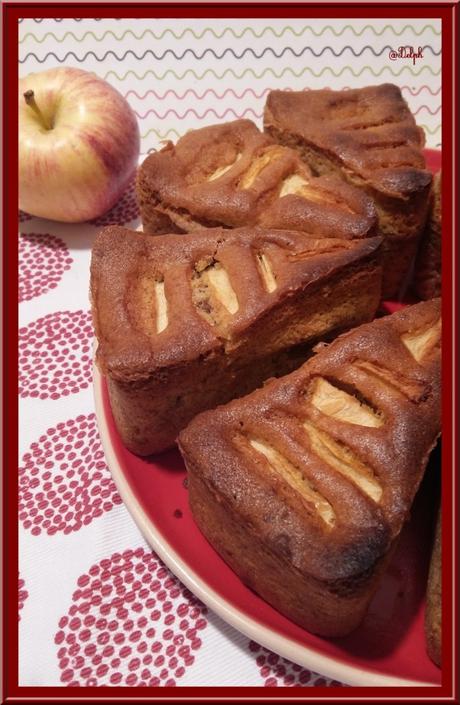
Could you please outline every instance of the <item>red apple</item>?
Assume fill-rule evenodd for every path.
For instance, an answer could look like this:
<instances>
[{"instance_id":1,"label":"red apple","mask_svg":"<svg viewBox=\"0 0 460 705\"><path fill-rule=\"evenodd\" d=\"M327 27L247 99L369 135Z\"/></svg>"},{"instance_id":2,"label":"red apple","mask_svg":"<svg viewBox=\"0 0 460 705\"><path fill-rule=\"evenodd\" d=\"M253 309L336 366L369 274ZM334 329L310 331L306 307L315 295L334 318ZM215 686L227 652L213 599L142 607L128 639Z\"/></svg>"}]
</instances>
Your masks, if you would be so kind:
<instances>
[{"instance_id":1,"label":"red apple","mask_svg":"<svg viewBox=\"0 0 460 705\"><path fill-rule=\"evenodd\" d=\"M79 69L61 67L29 75L19 81L19 207L32 215L65 222L82 222L99 216L111 208L121 195L134 175L138 160L140 139L138 126L134 113L125 99L108 83L95 75Z\"/></svg>"}]
</instances>

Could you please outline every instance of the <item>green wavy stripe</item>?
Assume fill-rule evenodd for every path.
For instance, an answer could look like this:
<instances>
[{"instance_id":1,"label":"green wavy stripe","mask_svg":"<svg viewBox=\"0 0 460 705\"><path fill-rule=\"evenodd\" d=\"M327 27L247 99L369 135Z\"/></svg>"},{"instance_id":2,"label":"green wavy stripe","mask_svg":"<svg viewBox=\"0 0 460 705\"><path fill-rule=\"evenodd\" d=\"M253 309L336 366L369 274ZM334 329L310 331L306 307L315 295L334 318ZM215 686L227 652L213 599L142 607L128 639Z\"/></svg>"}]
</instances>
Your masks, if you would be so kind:
<instances>
[{"instance_id":1,"label":"green wavy stripe","mask_svg":"<svg viewBox=\"0 0 460 705\"><path fill-rule=\"evenodd\" d=\"M440 124L439 124L433 128L428 127L430 126L424 125L423 124L418 126L422 127L428 134L433 135L437 133L437 132L441 130L442 125Z\"/></svg>"},{"instance_id":2,"label":"green wavy stripe","mask_svg":"<svg viewBox=\"0 0 460 705\"><path fill-rule=\"evenodd\" d=\"M186 133L184 131L180 132L173 128L169 129L163 133L151 127L145 134L141 134L141 139L146 138L149 134L154 133L159 141L164 140L172 134L174 134L177 138Z\"/></svg>"},{"instance_id":3,"label":"green wavy stripe","mask_svg":"<svg viewBox=\"0 0 460 705\"><path fill-rule=\"evenodd\" d=\"M334 27L328 25L317 31L312 27L308 25L297 31L291 26L286 26L280 32L272 27L265 27L259 32L249 26L237 31L230 27L226 27L218 33L211 27L207 27L198 32L189 27L180 32L176 32L169 28L157 33L149 29L144 30L141 34L137 34L130 29L126 30L121 34L117 34L111 30L107 30L100 37L91 31L87 31L80 37L68 30L61 38L52 32L47 32L40 38L35 34L31 32L26 33L23 38L19 40L20 45L28 39L32 39L40 44L50 38L59 43L63 43L68 37L72 37L75 41L80 42L90 37L95 41L100 42L109 36L116 40L121 41L128 35L138 41L148 35L157 41L169 34L177 40L183 39L186 34L190 34L197 40L201 39L208 33L213 35L216 39L220 39L228 33L239 39L247 33L252 34L257 39L269 33L273 34L277 38L281 38L288 32L296 37L300 37L308 31L316 37L321 37L326 31L330 31L337 38L349 29L356 37L360 37L367 30L371 30L375 36L380 36L390 29L394 35L400 37L408 28L417 38L427 30L431 30L438 37L442 31L436 31L433 25L426 25L418 31L411 25L405 25L399 32L391 25L386 25L378 32L373 25L366 25L357 31L352 25L346 25L337 32Z\"/></svg>"},{"instance_id":4,"label":"green wavy stripe","mask_svg":"<svg viewBox=\"0 0 460 705\"><path fill-rule=\"evenodd\" d=\"M298 72L294 71L291 67L287 67L278 73L271 68L266 68L262 72L258 73L251 68L244 69L241 73L236 73L232 68L227 68L220 74L209 68L200 74L196 73L193 69L187 69L181 74L176 73L173 69L168 69L162 74L158 74L150 68L141 75L130 69L124 74L119 75L116 71L112 70L108 71L103 77L106 79L112 76L121 81L126 80L129 76L133 76L138 80L143 80L149 75L153 76L155 79L161 81L172 75L176 80L181 80L190 74L197 80L202 80L208 73L218 80L222 80L228 73L236 79L240 79L249 74L258 79L262 78L268 73L272 74L275 78L279 79L288 73L298 78L307 72L316 78L321 76L327 72L332 74L336 78L348 71L355 77L361 76L365 71L369 71L374 77L379 77L386 71L393 76L400 76L403 72L407 71L414 77L421 75L424 71L428 71L434 76L440 75L441 69L435 71L428 65L424 65L419 71L415 71L408 65L402 67L399 71L393 71L391 67L385 65L381 70L376 71L370 66L364 66L359 71L355 71L352 66L346 66L336 73L330 66L323 67L319 72L316 72L309 67L304 68Z\"/></svg>"},{"instance_id":5,"label":"green wavy stripe","mask_svg":"<svg viewBox=\"0 0 460 705\"><path fill-rule=\"evenodd\" d=\"M189 130L180 132L173 128L170 129L163 133L151 127L147 132L141 135L141 138L144 139L153 132L159 141L163 140L167 138L173 134L177 137L179 137L187 132L191 131ZM436 134L441 128L441 124L438 124L436 127L432 128L426 125L420 125L425 131L431 135Z\"/></svg>"}]
</instances>

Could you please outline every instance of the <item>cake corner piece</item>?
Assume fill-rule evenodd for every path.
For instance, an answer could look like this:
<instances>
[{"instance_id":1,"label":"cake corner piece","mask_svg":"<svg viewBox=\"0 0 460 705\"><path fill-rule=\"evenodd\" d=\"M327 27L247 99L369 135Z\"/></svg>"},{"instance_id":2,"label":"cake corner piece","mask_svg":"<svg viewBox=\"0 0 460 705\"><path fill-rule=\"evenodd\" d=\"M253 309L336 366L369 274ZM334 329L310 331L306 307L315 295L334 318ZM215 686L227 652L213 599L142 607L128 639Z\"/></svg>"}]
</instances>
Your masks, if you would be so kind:
<instances>
[{"instance_id":1,"label":"cake corner piece","mask_svg":"<svg viewBox=\"0 0 460 705\"><path fill-rule=\"evenodd\" d=\"M249 392L270 377L285 374L301 364L316 342L372 318L379 304L381 275L380 254L381 238L371 238L351 241L309 238L302 233L258 228L213 229L182 235L173 234L155 237L122 228L107 228L95 241L92 265L92 306L98 342L97 362L108 383L109 395L116 424L125 445L136 454L146 455L163 450L173 445L179 431L199 412Z\"/></svg>"},{"instance_id":2,"label":"cake corner piece","mask_svg":"<svg viewBox=\"0 0 460 705\"><path fill-rule=\"evenodd\" d=\"M294 150L277 144L248 120L236 120L190 131L180 138L175 145L169 144L161 150L148 156L139 169L137 184L137 192L145 232L153 235L171 232L191 232L216 227L262 227L304 231L313 236L352 239L375 235L377 217L373 202L365 193L333 176L317 178Z\"/></svg>"},{"instance_id":3,"label":"cake corner piece","mask_svg":"<svg viewBox=\"0 0 460 705\"><path fill-rule=\"evenodd\" d=\"M410 270L426 220L432 175L426 168L423 151L425 140L422 128L418 127L398 86L392 83L347 90L272 91L268 94L264 114L264 128L277 143L294 148L316 174L336 174L349 183L361 189L374 199L379 221L379 233L385 237L383 298L393 298L401 294L408 283L407 276Z\"/></svg>"},{"instance_id":4,"label":"cake corner piece","mask_svg":"<svg viewBox=\"0 0 460 705\"><path fill-rule=\"evenodd\" d=\"M360 624L393 552L440 430L440 300L418 304L345 333L291 374L271 382L244 398L197 416L179 436L179 446L188 470L189 501L194 518L205 536L241 579L276 609L309 631L331 637L346 635Z\"/></svg>"}]
</instances>

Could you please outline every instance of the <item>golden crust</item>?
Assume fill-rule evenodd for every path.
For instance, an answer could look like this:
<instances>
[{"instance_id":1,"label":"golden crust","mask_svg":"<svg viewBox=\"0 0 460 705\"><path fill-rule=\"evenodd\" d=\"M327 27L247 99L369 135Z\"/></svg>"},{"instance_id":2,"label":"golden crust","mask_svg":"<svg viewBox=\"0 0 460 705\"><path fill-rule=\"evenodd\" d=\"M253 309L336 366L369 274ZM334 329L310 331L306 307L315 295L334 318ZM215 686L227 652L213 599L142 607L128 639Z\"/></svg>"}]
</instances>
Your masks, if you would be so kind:
<instances>
[{"instance_id":1,"label":"golden crust","mask_svg":"<svg viewBox=\"0 0 460 705\"><path fill-rule=\"evenodd\" d=\"M177 433L196 413L252 390L268 377L290 371L302 361L291 355L298 345L311 344L326 336L372 318L378 305L381 279L379 237L353 241L309 238L303 233L260 229L218 229L183 235L150 236L114 226L106 228L97 236L92 252L91 287L93 317L98 343L96 359L101 371L108 376L114 414L126 444L137 453L146 454L173 444ZM156 429L162 425L161 438Z\"/></svg>"},{"instance_id":2,"label":"golden crust","mask_svg":"<svg viewBox=\"0 0 460 705\"><path fill-rule=\"evenodd\" d=\"M435 174L430 202L430 210L428 220L421 240L420 247L416 260L414 278L416 294L422 299L427 300L441 295L442 232L441 185L441 171Z\"/></svg>"},{"instance_id":3,"label":"golden crust","mask_svg":"<svg viewBox=\"0 0 460 705\"><path fill-rule=\"evenodd\" d=\"M426 221L432 175L426 168L422 148L424 144L423 131L417 127L399 88L391 83L358 89L337 91L317 90L299 92L273 91L268 95L264 116L264 128L278 143L294 148L316 174L333 175L357 187L373 199L378 217L378 233L384 236L382 297L386 299L399 298L404 294L422 230Z\"/></svg>"},{"instance_id":4,"label":"golden crust","mask_svg":"<svg viewBox=\"0 0 460 705\"><path fill-rule=\"evenodd\" d=\"M415 305L346 333L327 346L319 346L317 354L291 375L271 382L244 398L200 415L179 435L179 445L188 469L191 508L201 529L239 575L280 611L311 631L326 635L341 635L353 630L361 620L407 516L427 463L427 459L440 431L440 304L438 300ZM325 403L317 381L335 387L336 404ZM212 521L214 512L219 512L219 527ZM289 583L295 593L295 600L284 586ZM239 526L239 539L235 539L235 525ZM204 511L204 494L209 508ZM356 401L363 407L358 414ZM256 559L262 545L264 553Z\"/></svg>"},{"instance_id":5,"label":"golden crust","mask_svg":"<svg viewBox=\"0 0 460 705\"><path fill-rule=\"evenodd\" d=\"M371 198L333 176L315 177L294 150L274 144L272 138L262 133L250 120L238 120L230 123L207 127L189 132L174 145L170 143L162 150L147 157L139 170L137 188L145 232L165 229L187 232L206 227L223 226L229 227L252 226L303 230L321 237L357 238L372 234L377 219Z\"/></svg>"},{"instance_id":6,"label":"golden crust","mask_svg":"<svg viewBox=\"0 0 460 705\"><path fill-rule=\"evenodd\" d=\"M327 89L297 92L273 91L269 93L265 109L264 122L266 129L285 131L306 141L358 175L384 194L404 199L415 192L426 189L431 181L431 174L426 170L422 149L425 141L423 130L418 127L398 87L391 83L357 89L335 91Z\"/></svg>"},{"instance_id":7,"label":"golden crust","mask_svg":"<svg viewBox=\"0 0 460 705\"><path fill-rule=\"evenodd\" d=\"M439 509L435 532L428 582L426 600L425 623L425 633L427 649L430 658L440 667L442 659L442 516L441 509Z\"/></svg>"},{"instance_id":8,"label":"golden crust","mask_svg":"<svg viewBox=\"0 0 460 705\"><path fill-rule=\"evenodd\" d=\"M225 339L229 347L235 344L267 310L287 298L299 287L313 286L322 279L329 278L346 266L376 257L381 238L370 238L362 241L320 240L294 232L244 228L231 230L215 229L185 236L171 235L151 239L143 233L130 231L120 226L109 226L99 233L93 246L91 270L91 286L95 326L99 341L98 360L104 370L124 380L151 374L156 368L183 363L200 355L208 354ZM197 273L216 262L222 263L228 273L239 302L238 311L229 318L227 327L221 322L211 326L202 315L204 306L194 300L193 288ZM159 336L153 328L154 317L150 313L145 323L138 318L144 302L143 282L147 279L153 281L163 281L169 305L169 325ZM258 256L265 253L269 260L277 284L275 292L268 292L260 272Z\"/></svg>"}]
</instances>

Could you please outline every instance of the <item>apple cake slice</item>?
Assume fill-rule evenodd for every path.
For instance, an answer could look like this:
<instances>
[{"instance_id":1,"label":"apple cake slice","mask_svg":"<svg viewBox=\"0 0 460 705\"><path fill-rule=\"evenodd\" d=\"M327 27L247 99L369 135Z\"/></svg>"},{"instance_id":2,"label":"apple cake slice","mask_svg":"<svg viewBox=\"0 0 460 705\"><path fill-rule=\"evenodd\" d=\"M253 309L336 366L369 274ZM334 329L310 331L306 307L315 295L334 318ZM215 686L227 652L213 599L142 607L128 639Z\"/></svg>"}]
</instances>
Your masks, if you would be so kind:
<instances>
[{"instance_id":1,"label":"apple cake slice","mask_svg":"<svg viewBox=\"0 0 460 705\"><path fill-rule=\"evenodd\" d=\"M442 177L440 171L434 176L428 220L421 241L415 265L414 286L416 293L421 299L426 300L441 296L442 233L441 185Z\"/></svg>"},{"instance_id":2,"label":"apple cake slice","mask_svg":"<svg viewBox=\"0 0 460 705\"><path fill-rule=\"evenodd\" d=\"M417 249L418 242L426 221L432 175L426 168L422 150L425 140L423 130L418 127L398 87L390 83L357 89L334 91L329 89L292 92L275 90L269 93L265 107L264 120L265 129L278 143L295 149L316 175L339 175L348 183L358 187L375 201L379 221L379 234L384 235L383 298L395 297L404 286Z\"/></svg>"},{"instance_id":3,"label":"apple cake slice","mask_svg":"<svg viewBox=\"0 0 460 705\"><path fill-rule=\"evenodd\" d=\"M428 578L424 626L427 651L430 657L436 665L441 666L442 658L442 513L440 507L438 512Z\"/></svg>"},{"instance_id":4,"label":"apple cake slice","mask_svg":"<svg viewBox=\"0 0 460 705\"><path fill-rule=\"evenodd\" d=\"M314 177L309 167L303 162L295 151L276 144L249 120L239 120L232 122L190 131L174 145L170 142L160 151L149 155L139 169L137 183L137 194L145 233L151 234L200 231L212 227L225 227L229 228L254 226L305 231L316 236L352 239L375 234L376 214L372 200L362 192L333 175Z\"/></svg>"},{"instance_id":5,"label":"apple cake slice","mask_svg":"<svg viewBox=\"0 0 460 705\"><path fill-rule=\"evenodd\" d=\"M179 436L179 446L188 469L190 506L197 523L205 536L245 583L286 616L308 630L326 636L344 636L360 623L394 548L423 475L430 452L440 432L440 301L435 300L414 305L344 334L330 344L317 346L318 352L299 369L282 378L273 380L248 396L197 416Z\"/></svg>"},{"instance_id":6,"label":"apple cake slice","mask_svg":"<svg viewBox=\"0 0 460 705\"><path fill-rule=\"evenodd\" d=\"M182 235L150 236L118 227L108 227L99 233L93 246L91 269L91 293L94 324L98 341L96 361L107 380L114 418L124 443L133 452L145 456L173 445L179 431L198 413L251 391L271 376L283 374L299 366L305 359L313 343L372 318L379 303L381 283L380 249L381 239L345 240L308 238L302 233L259 229L217 229Z\"/></svg>"}]
</instances>

